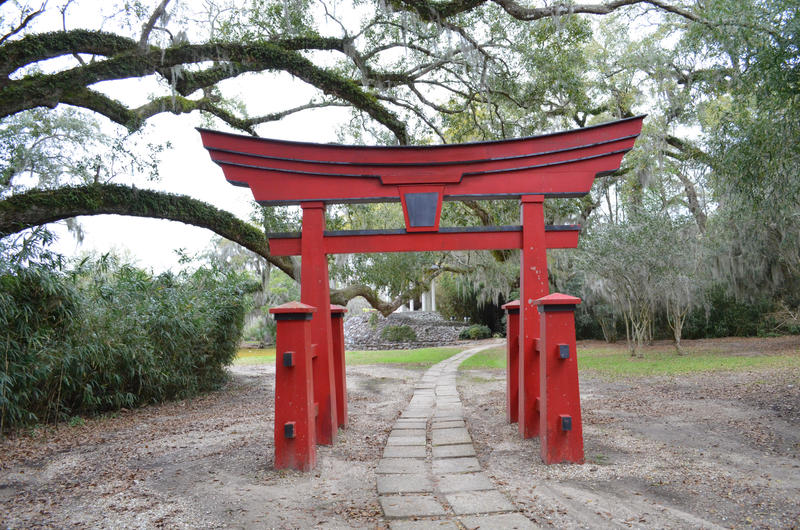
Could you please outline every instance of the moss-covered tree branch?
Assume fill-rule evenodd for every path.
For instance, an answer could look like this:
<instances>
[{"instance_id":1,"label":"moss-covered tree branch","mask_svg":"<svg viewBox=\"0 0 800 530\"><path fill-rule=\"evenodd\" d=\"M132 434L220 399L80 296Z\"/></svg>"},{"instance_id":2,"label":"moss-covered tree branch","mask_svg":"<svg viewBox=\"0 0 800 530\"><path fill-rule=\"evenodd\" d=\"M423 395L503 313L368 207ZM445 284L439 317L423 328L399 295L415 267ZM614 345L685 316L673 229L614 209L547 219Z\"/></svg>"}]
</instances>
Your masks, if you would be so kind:
<instances>
[{"instance_id":1,"label":"moss-covered tree branch","mask_svg":"<svg viewBox=\"0 0 800 530\"><path fill-rule=\"evenodd\" d=\"M21 39L5 43L0 49L0 75L6 77L11 73L21 67L41 61L70 54L87 54L105 56L109 56L136 49L136 42L129 38L110 33L80 29L75 30L44 33L29 35Z\"/></svg>"},{"instance_id":2,"label":"moss-covered tree branch","mask_svg":"<svg viewBox=\"0 0 800 530\"><path fill-rule=\"evenodd\" d=\"M141 117L132 109L123 112L124 106L88 88L93 83L158 74L172 76L170 69L210 61L224 64L193 74L183 69L175 73L175 77L183 77L181 91L186 94L247 72L262 71L285 71L315 87L327 95L340 99L363 111L390 130L401 143L408 143L408 138L405 125L372 94L364 90L358 82L316 65L292 48L301 44L316 45L321 49L333 48L336 40L320 38L320 42L296 39L286 41L245 44L235 43L216 43L190 44L166 49L150 48L147 52L136 49L122 52L106 59L52 74L33 74L17 80L9 80L0 87L0 118L40 106L54 107L61 102L68 102L105 115L109 118L130 128L137 128L141 123Z\"/></svg>"},{"instance_id":3,"label":"moss-covered tree branch","mask_svg":"<svg viewBox=\"0 0 800 530\"><path fill-rule=\"evenodd\" d=\"M381 299L374 289L368 286L361 284L354 284L340 289L331 291L331 302L335 304L346 305L348 301L359 296L363 297L374 308L386 317L403 304L394 305L394 302L387 302Z\"/></svg>"},{"instance_id":4,"label":"moss-covered tree branch","mask_svg":"<svg viewBox=\"0 0 800 530\"><path fill-rule=\"evenodd\" d=\"M412 11L422 19L429 22L440 22L461 13L469 11L487 2L487 0L455 0L443 2L439 1L413 0L392 0L391 4L394 8Z\"/></svg>"},{"instance_id":5,"label":"moss-covered tree branch","mask_svg":"<svg viewBox=\"0 0 800 530\"><path fill-rule=\"evenodd\" d=\"M558 2L546 7L530 8L522 5L513 0L492 0L505 10L509 15L520 20L532 21L541 19L574 14L583 14L604 15L609 14L621 8L636 5L649 5L694 21L698 20L697 16L689 11L680 7L661 0L617 0L596 4L576 4L569 2Z\"/></svg>"},{"instance_id":6,"label":"moss-covered tree branch","mask_svg":"<svg viewBox=\"0 0 800 530\"><path fill-rule=\"evenodd\" d=\"M0 238L32 227L77 216L111 214L172 220L208 229L225 238L235 242L263 257L294 279L295 273L292 262L288 258L272 256L268 250L264 233L233 215L201 201L185 196L110 184L97 184L85 186L66 187L56 189L34 190L8 197L0 202Z\"/></svg>"}]
</instances>

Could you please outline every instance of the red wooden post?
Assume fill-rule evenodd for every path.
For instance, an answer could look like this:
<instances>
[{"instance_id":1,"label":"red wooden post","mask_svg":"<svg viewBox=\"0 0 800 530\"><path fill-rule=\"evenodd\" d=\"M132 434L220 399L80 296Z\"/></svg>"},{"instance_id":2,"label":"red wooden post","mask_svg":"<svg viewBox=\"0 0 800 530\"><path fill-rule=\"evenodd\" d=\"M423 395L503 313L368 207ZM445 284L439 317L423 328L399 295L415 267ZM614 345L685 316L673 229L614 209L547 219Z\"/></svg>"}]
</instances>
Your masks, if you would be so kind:
<instances>
[{"instance_id":1,"label":"red wooden post","mask_svg":"<svg viewBox=\"0 0 800 530\"><path fill-rule=\"evenodd\" d=\"M269 310L277 320L274 441L275 451L274 465L276 469L294 469L305 471L312 469L316 464L315 410L313 397L312 370L311 319L317 308L297 302L290 302Z\"/></svg>"},{"instance_id":2,"label":"red wooden post","mask_svg":"<svg viewBox=\"0 0 800 530\"><path fill-rule=\"evenodd\" d=\"M540 314L541 336L539 342L541 365L541 422L540 431L542 460L547 464L564 462L583 463L584 459L574 317L575 306L582 301L575 297L555 293L536 300Z\"/></svg>"},{"instance_id":3,"label":"red wooden post","mask_svg":"<svg viewBox=\"0 0 800 530\"><path fill-rule=\"evenodd\" d=\"M312 329L312 342L316 348L316 356L313 363L314 387L314 396L318 406L316 425L317 443L327 445L335 443L338 429L336 398L333 363L328 264L323 245L323 235L325 227L325 205L321 202L302 202L303 216L301 246L301 302L317 308L317 318Z\"/></svg>"},{"instance_id":4,"label":"red wooden post","mask_svg":"<svg viewBox=\"0 0 800 530\"><path fill-rule=\"evenodd\" d=\"M519 409L519 321L520 303L518 299L501 306L506 312L507 356L507 403L506 412L508 423L514 423L518 421Z\"/></svg>"},{"instance_id":5,"label":"red wooden post","mask_svg":"<svg viewBox=\"0 0 800 530\"><path fill-rule=\"evenodd\" d=\"M331 315L334 377L335 383L338 426L344 428L347 424L347 401L346 378L344 334L343 327L344 313L348 311L346 308L339 305L330 305Z\"/></svg>"},{"instance_id":6,"label":"red wooden post","mask_svg":"<svg viewBox=\"0 0 800 530\"><path fill-rule=\"evenodd\" d=\"M547 268L543 201L544 195L527 195L521 197L521 221L523 233L521 256L520 289L519 376L519 431L523 438L531 438L539 435L539 359L535 344L539 336L539 319L535 305L536 300L549 292Z\"/></svg>"}]
</instances>

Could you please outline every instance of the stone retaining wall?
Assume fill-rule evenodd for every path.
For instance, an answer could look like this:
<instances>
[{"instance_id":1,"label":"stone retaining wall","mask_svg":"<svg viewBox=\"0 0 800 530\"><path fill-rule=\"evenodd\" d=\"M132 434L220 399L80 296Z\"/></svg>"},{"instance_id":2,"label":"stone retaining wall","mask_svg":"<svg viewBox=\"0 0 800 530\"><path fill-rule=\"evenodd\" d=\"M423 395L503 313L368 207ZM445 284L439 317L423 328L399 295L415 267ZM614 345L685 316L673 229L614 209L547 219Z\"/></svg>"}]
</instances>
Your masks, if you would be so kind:
<instances>
[{"instance_id":1,"label":"stone retaining wall","mask_svg":"<svg viewBox=\"0 0 800 530\"><path fill-rule=\"evenodd\" d=\"M393 313L387 319L377 312L371 311L359 314L349 314L344 322L345 345L347 349L370 350L403 349L441 346L450 345L458 341L458 334L469 324L444 320L438 312L426 312L420 311ZM381 335L384 328L391 325L395 326L406 325L414 329L418 340L414 342L388 342Z\"/></svg>"}]
</instances>

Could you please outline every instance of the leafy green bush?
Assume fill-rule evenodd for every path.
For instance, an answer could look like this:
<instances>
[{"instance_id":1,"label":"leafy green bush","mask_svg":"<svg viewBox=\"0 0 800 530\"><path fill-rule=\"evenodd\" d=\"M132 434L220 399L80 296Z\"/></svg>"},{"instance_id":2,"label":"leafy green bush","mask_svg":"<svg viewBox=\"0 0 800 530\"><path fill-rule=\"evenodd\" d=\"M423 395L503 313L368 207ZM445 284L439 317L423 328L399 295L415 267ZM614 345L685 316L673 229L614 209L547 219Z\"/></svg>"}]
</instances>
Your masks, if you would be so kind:
<instances>
[{"instance_id":1,"label":"leafy green bush","mask_svg":"<svg viewBox=\"0 0 800 530\"><path fill-rule=\"evenodd\" d=\"M459 334L459 339L466 340L470 340L483 339L492 337L492 333L491 329L487 326L478 324L475 324L463 329Z\"/></svg>"},{"instance_id":2,"label":"leafy green bush","mask_svg":"<svg viewBox=\"0 0 800 530\"><path fill-rule=\"evenodd\" d=\"M415 342L417 339L416 332L409 325L390 325L385 327L384 327L381 333L382 338L391 342Z\"/></svg>"},{"instance_id":3,"label":"leafy green bush","mask_svg":"<svg viewBox=\"0 0 800 530\"><path fill-rule=\"evenodd\" d=\"M19 268L0 274L0 343L5 344L0 359L0 429L28 423L45 422L189 396L218 387L225 379L224 366L233 361L243 323L245 291L253 287L238 276L204 268L192 273L152 275L128 265L120 265L106 258L95 262L86 260L70 273L61 273L45 268Z\"/></svg>"}]
</instances>

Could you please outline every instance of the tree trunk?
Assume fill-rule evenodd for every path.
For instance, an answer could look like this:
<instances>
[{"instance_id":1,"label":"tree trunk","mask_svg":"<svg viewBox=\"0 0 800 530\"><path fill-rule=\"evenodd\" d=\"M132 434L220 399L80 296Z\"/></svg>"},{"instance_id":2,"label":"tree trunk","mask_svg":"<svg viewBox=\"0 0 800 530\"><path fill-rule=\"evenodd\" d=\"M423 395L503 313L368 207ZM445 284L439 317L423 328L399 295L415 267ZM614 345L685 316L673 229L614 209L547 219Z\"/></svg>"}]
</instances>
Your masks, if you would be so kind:
<instances>
[{"instance_id":1,"label":"tree trunk","mask_svg":"<svg viewBox=\"0 0 800 530\"><path fill-rule=\"evenodd\" d=\"M680 344L682 333L682 327L685 321L689 308L687 307L682 308L679 304L671 304L668 300L667 305L667 316L668 324L673 331L674 345L678 355L685 355L685 353L682 349Z\"/></svg>"},{"instance_id":2,"label":"tree trunk","mask_svg":"<svg viewBox=\"0 0 800 530\"><path fill-rule=\"evenodd\" d=\"M683 321L683 317L678 317L678 321L677 319L674 330L674 344L678 355L685 355L685 353L682 349L680 344L681 338Z\"/></svg>"},{"instance_id":3,"label":"tree trunk","mask_svg":"<svg viewBox=\"0 0 800 530\"><path fill-rule=\"evenodd\" d=\"M703 209L697 194L696 188L689 178L680 171L677 171L676 174L683 185L686 195L688 208L693 216L701 233L705 234L707 221L707 216Z\"/></svg>"},{"instance_id":4,"label":"tree trunk","mask_svg":"<svg viewBox=\"0 0 800 530\"><path fill-rule=\"evenodd\" d=\"M601 327L601 331L602 331L605 342L610 343L616 343L617 339L617 335L615 327L616 325L616 320L612 318L598 317L598 321Z\"/></svg>"}]
</instances>

